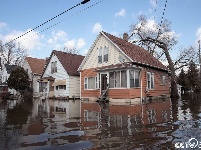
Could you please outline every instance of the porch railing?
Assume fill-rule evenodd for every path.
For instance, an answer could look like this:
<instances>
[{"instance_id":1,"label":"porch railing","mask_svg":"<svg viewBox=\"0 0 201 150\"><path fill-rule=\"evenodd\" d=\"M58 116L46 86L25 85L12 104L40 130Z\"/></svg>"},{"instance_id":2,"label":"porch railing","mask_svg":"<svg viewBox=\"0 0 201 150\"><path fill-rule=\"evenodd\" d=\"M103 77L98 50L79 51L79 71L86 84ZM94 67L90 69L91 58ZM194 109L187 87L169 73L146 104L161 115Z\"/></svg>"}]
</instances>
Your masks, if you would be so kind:
<instances>
[{"instance_id":1,"label":"porch railing","mask_svg":"<svg viewBox=\"0 0 201 150\"><path fill-rule=\"evenodd\" d=\"M109 87L108 85L106 89L99 98L100 102L101 101L105 100L108 96L108 93Z\"/></svg>"}]
</instances>

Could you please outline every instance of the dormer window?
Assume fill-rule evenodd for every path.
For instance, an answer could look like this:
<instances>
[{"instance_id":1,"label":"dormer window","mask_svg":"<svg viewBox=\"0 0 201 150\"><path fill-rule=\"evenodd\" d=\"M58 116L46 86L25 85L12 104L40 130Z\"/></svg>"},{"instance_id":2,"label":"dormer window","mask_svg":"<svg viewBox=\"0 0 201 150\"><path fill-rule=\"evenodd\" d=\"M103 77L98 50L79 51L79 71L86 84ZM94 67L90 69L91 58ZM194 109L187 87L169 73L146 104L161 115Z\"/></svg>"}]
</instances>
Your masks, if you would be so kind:
<instances>
[{"instance_id":1,"label":"dormer window","mask_svg":"<svg viewBox=\"0 0 201 150\"><path fill-rule=\"evenodd\" d=\"M98 63L108 62L108 50L109 48L105 46L106 47L100 48L98 50Z\"/></svg>"}]
</instances>

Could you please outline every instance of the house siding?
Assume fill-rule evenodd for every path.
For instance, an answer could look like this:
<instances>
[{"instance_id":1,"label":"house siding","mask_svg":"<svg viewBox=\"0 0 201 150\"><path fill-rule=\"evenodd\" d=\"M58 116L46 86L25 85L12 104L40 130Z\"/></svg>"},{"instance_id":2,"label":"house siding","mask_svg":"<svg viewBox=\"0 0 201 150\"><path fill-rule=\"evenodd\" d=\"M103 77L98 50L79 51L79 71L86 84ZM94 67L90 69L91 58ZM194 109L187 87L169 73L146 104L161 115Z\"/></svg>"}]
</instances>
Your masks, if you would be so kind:
<instances>
[{"instance_id":1,"label":"house siding","mask_svg":"<svg viewBox=\"0 0 201 150\"><path fill-rule=\"evenodd\" d=\"M70 89L69 94L70 98L71 97L75 96L76 98L79 97L80 97L80 77L78 76L70 76L69 81L69 91Z\"/></svg>"},{"instance_id":2,"label":"house siding","mask_svg":"<svg viewBox=\"0 0 201 150\"><path fill-rule=\"evenodd\" d=\"M152 96L150 97L159 96L165 94L165 95L169 95L169 83L168 74L165 72L153 69L149 69L143 68L141 71L142 76L141 81L142 79L142 86L138 87L136 88L109 88L109 92L108 94L110 99L129 99L140 98L141 96L144 97L146 96L145 93L147 86L147 72L155 73L154 74L154 89L149 90L147 96ZM88 97L86 98L94 99L94 102L100 95L100 89L98 89L88 90L84 89L84 78L87 77L93 77L97 76L97 72L94 72L95 68L89 68L91 69L86 69L81 72L81 97L84 98ZM166 85L161 85L161 75L166 76ZM142 89L141 91L141 87L142 87Z\"/></svg>"},{"instance_id":3,"label":"house siding","mask_svg":"<svg viewBox=\"0 0 201 150\"><path fill-rule=\"evenodd\" d=\"M110 42L104 37L101 34L100 38L97 39L97 42L93 48L88 55L87 60L91 60L90 61L86 61L86 63L82 66L82 70L91 68L95 68L99 67L106 66L114 64L120 63L119 58L118 60L119 56L122 56L125 60L126 62L130 62L130 60L126 57L125 57L123 53L122 53ZM104 46L109 47L108 54L108 60L107 64L106 62L102 63L98 63L98 52L99 48L104 47L106 47Z\"/></svg>"},{"instance_id":4,"label":"house siding","mask_svg":"<svg viewBox=\"0 0 201 150\"><path fill-rule=\"evenodd\" d=\"M54 86L54 96L58 97L63 96L61 97L66 96L64 97L69 96L69 84L68 84L70 80L69 81L69 76L60 62L56 55L52 55L51 60L50 60L48 65L42 77L46 77L53 76L51 77L55 78L55 82L59 80L66 80L66 90L62 89L60 89L56 90L56 86ZM51 63L57 61L57 72L53 73L51 73ZM47 88L49 89L47 89L50 93L51 86L49 81L49 86ZM53 94L50 95L53 96ZM53 91L53 88L52 89Z\"/></svg>"}]
</instances>

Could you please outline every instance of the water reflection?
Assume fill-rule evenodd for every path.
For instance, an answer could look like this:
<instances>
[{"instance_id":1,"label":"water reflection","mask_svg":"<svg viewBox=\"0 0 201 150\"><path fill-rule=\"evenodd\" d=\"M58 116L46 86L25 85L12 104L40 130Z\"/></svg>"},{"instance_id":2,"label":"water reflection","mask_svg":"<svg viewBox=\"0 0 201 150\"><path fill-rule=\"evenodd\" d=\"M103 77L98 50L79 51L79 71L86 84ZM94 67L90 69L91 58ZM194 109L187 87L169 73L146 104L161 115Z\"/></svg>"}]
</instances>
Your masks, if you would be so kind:
<instances>
[{"instance_id":1,"label":"water reflection","mask_svg":"<svg viewBox=\"0 0 201 150\"><path fill-rule=\"evenodd\" d=\"M141 105L129 105L127 104L121 105L106 103L101 104L85 102L77 100L64 100L35 100L31 103L15 101L3 101L0 105L0 144L3 149L87 149L132 149L136 148L151 149L174 149L174 144L177 142L185 142L192 137L196 138L201 142L200 134L201 122L201 105L199 100L199 96L186 95L177 101L166 99L168 100L159 100Z\"/></svg>"}]
</instances>

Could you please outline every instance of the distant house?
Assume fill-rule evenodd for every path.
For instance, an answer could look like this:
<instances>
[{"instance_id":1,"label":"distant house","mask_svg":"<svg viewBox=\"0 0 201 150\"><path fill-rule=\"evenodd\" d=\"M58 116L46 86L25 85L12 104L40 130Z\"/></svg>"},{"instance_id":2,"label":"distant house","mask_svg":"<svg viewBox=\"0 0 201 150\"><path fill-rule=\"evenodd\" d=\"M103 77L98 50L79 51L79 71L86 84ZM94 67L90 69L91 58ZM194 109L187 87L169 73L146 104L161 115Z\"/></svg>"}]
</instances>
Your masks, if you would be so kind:
<instances>
[{"instance_id":1,"label":"distant house","mask_svg":"<svg viewBox=\"0 0 201 150\"><path fill-rule=\"evenodd\" d=\"M81 98L86 98L94 101L98 99L108 99L115 102L120 101L118 102L133 101L138 100L146 97L150 97L169 96L169 88L168 69L158 60L154 57L147 51L141 47L135 45L127 41L127 34L124 35L125 39L119 38L105 32L101 32L96 39L79 68L81 83Z\"/></svg>"},{"instance_id":2,"label":"distant house","mask_svg":"<svg viewBox=\"0 0 201 150\"><path fill-rule=\"evenodd\" d=\"M2 71L1 82L0 87L1 91L6 91L10 92L10 93L15 95L16 94L16 90L8 88L7 81L12 71L13 71L19 67L20 66L15 65L11 65L5 64L3 70Z\"/></svg>"},{"instance_id":3,"label":"distant house","mask_svg":"<svg viewBox=\"0 0 201 150\"><path fill-rule=\"evenodd\" d=\"M38 80L39 80L43 72L46 62L46 60L45 59L41 59L29 57L26 57L24 62L22 66L27 72L28 73L31 85L31 87L33 90L33 95L35 96L39 96L39 84Z\"/></svg>"},{"instance_id":4,"label":"distant house","mask_svg":"<svg viewBox=\"0 0 201 150\"><path fill-rule=\"evenodd\" d=\"M59 97L66 97L70 98L77 97L77 99L80 95L80 78L79 73L77 70L84 58L84 56L53 50L45 67L42 75L40 81L41 87L41 91L45 93L47 97L54 97L52 96Z\"/></svg>"}]
</instances>

